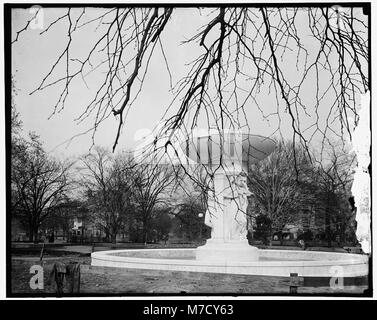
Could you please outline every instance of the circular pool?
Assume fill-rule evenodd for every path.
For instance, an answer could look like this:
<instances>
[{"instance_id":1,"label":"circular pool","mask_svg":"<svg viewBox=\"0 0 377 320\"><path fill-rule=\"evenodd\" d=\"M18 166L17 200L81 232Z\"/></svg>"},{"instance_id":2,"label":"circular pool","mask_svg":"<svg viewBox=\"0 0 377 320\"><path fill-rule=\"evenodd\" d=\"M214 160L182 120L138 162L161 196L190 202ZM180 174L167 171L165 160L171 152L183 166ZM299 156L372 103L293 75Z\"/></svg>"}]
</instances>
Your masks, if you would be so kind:
<instances>
[{"instance_id":1,"label":"circular pool","mask_svg":"<svg viewBox=\"0 0 377 320\"><path fill-rule=\"evenodd\" d=\"M196 259L196 249L138 249L136 250L122 250L100 251L91 254L91 265L96 266L141 269L166 270L173 271L200 272L236 274L276 276L290 276L291 273L296 273L300 276L329 277L335 276L340 277L355 277L368 275L368 256L360 254L340 253L294 250L279 250L259 249L259 261L228 261L226 262Z\"/></svg>"}]
</instances>

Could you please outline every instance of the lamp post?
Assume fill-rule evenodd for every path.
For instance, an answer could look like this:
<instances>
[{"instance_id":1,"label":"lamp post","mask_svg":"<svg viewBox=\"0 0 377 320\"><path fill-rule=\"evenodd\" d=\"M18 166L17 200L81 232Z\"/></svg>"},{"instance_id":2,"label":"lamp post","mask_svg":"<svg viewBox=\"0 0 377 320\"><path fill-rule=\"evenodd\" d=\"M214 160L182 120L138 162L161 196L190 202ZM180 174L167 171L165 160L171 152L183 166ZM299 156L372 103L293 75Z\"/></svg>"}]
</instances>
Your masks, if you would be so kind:
<instances>
[{"instance_id":1,"label":"lamp post","mask_svg":"<svg viewBox=\"0 0 377 320\"><path fill-rule=\"evenodd\" d=\"M199 233L200 244L202 241L202 219L204 215L203 213L199 213L198 216L200 220L200 225L199 232L200 234Z\"/></svg>"}]
</instances>

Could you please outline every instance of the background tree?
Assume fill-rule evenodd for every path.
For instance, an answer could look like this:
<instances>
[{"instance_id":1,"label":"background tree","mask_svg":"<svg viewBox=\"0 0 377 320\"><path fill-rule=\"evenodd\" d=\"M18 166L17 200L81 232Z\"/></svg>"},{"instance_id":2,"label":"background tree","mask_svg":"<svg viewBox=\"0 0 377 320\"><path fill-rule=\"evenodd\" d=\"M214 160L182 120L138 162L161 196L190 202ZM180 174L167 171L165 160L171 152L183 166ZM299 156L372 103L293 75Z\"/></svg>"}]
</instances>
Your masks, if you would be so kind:
<instances>
[{"instance_id":1,"label":"background tree","mask_svg":"<svg viewBox=\"0 0 377 320\"><path fill-rule=\"evenodd\" d=\"M116 238L120 231L124 227L127 215L132 208L132 203L131 192L133 185L133 166L132 159L126 156L120 155L114 158L105 148L96 147L92 153L87 155L81 159L86 172L83 175L82 183L84 187L96 223L105 232L107 240L109 238L115 244Z\"/></svg>"},{"instance_id":2,"label":"background tree","mask_svg":"<svg viewBox=\"0 0 377 320\"><path fill-rule=\"evenodd\" d=\"M179 236L184 238L185 240L192 241L203 240L199 238L202 238L206 236L209 229L204 223L204 216L206 203L203 203L202 198L202 192L194 192L180 197L179 202L176 202L172 211L176 221L175 233ZM203 216L199 216L201 213Z\"/></svg>"},{"instance_id":3,"label":"background tree","mask_svg":"<svg viewBox=\"0 0 377 320\"><path fill-rule=\"evenodd\" d=\"M16 210L29 227L29 241L38 241L38 232L41 224L63 200L71 185L69 175L69 171L72 164L67 162L60 162L50 157L43 148L38 136L32 133L28 136L30 140L25 142L21 152L17 154L17 160L13 159L11 176L12 184L12 190L15 194L16 201Z\"/></svg>"},{"instance_id":4,"label":"background tree","mask_svg":"<svg viewBox=\"0 0 377 320\"><path fill-rule=\"evenodd\" d=\"M332 242L338 236L338 242L344 242L346 233L347 226L353 225L354 214L349 205L348 199L351 195L351 189L353 178L352 170L355 165L355 155L348 150L329 144L327 148L327 159L318 162L314 178L318 187L317 194L317 209L322 215L323 223L325 231L328 247L331 247Z\"/></svg>"},{"instance_id":5,"label":"background tree","mask_svg":"<svg viewBox=\"0 0 377 320\"><path fill-rule=\"evenodd\" d=\"M299 149L291 143L286 143L280 142L273 153L266 159L254 165L250 168L248 177L249 187L253 195L254 207L260 215L265 215L271 221L270 236L271 241L273 232L281 232L286 224L297 222L301 210L311 204L313 200L311 194L305 192L306 176L310 167L310 162L303 149Z\"/></svg>"},{"instance_id":6,"label":"background tree","mask_svg":"<svg viewBox=\"0 0 377 320\"><path fill-rule=\"evenodd\" d=\"M255 222L255 231L254 235L256 239L261 239L265 245L271 244L270 243L270 239L272 231L272 221L267 215L261 214L256 217Z\"/></svg>"},{"instance_id":7,"label":"background tree","mask_svg":"<svg viewBox=\"0 0 377 320\"><path fill-rule=\"evenodd\" d=\"M172 224L172 218L169 214L169 208L158 208L160 209L155 209L155 210L159 211L154 214L154 218L151 222L151 225L150 230L152 230L148 236L149 239L153 239L153 235L155 241L162 241L166 242L169 238L169 234L171 230Z\"/></svg>"},{"instance_id":8,"label":"background tree","mask_svg":"<svg viewBox=\"0 0 377 320\"><path fill-rule=\"evenodd\" d=\"M132 189L133 198L136 208L138 219L142 226L142 240L145 244L148 240L147 238L151 225L151 221L159 211L154 209L158 206L169 201L169 196L174 188L177 176L175 172L171 167L170 164L152 163L142 164L135 165L135 172Z\"/></svg>"},{"instance_id":9,"label":"background tree","mask_svg":"<svg viewBox=\"0 0 377 320\"><path fill-rule=\"evenodd\" d=\"M15 170L21 166L22 166L22 161L26 153L26 143L25 139L21 136L22 128L22 122L19 114L16 108L15 102L15 96L17 95L17 91L15 83L12 76L12 90L11 113L11 171L11 181L12 179L11 188L11 205L12 211L11 218L14 218L15 215L17 215L17 207L18 209L20 199L16 189L15 179Z\"/></svg>"}]
</instances>

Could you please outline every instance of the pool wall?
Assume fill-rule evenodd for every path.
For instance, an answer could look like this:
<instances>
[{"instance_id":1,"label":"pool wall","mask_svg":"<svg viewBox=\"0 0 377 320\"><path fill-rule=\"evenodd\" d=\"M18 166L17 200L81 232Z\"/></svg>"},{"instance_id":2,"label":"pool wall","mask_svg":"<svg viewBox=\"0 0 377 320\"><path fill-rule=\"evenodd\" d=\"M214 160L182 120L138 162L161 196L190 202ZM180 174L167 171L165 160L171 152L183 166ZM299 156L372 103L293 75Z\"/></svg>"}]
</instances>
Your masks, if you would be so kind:
<instances>
[{"instance_id":1,"label":"pool wall","mask_svg":"<svg viewBox=\"0 0 377 320\"><path fill-rule=\"evenodd\" d=\"M364 276L368 275L368 256L359 254L325 252L290 250L259 250L260 261L244 262L238 262L236 261L224 263L213 261L196 260L196 249L139 249L137 250L116 250L95 252L91 254L91 265L96 266L141 269L218 273L255 275L276 276L290 276L291 273L296 273L300 276L333 277L349 277Z\"/></svg>"}]
</instances>

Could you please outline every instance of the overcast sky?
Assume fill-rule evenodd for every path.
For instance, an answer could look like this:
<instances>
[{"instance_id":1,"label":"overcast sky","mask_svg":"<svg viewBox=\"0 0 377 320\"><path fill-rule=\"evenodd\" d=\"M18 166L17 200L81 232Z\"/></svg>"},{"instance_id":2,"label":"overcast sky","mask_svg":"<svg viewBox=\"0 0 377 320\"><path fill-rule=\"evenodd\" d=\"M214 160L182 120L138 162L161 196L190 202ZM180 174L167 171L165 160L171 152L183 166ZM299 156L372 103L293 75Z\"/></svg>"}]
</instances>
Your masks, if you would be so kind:
<instances>
[{"instance_id":1,"label":"overcast sky","mask_svg":"<svg viewBox=\"0 0 377 320\"><path fill-rule=\"evenodd\" d=\"M102 75L96 70L88 74L84 81L76 81L72 87L64 110L50 118L54 104L59 96L59 86L29 95L38 85L51 67L67 41L67 24L58 22L47 32L40 36L41 29L28 29L12 47L12 69L18 94L15 98L16 107L20 114L25 132L34 131L41 136L47 150L59 156L73 156L87 152L91 145L91 133L76 138L68 144L64 143L74 136L85 131L93 125L93 116L80 124L75 121L95 92ZM161 118L174 96L170 90L169 75L160 50L156 49L155 54L152 58L142 91L129 114L118 145L119 149L135 147L135 135L148 129L153 129ZM180 8L175 11L162 37L162 40L174 83L186 74L188 69L187 63L193 60L200 52L196 44L182 44L182 40L187 40L196 33L199 27L210 20L206 16L212 9L203 12L201 17L196 9ZM273 117L267 122L255 106L249 105L247 111L252 133L269 136L274 134L279 126L278 119ZM94 143L111 148L115 137L118 123L114 117L110 117L97 130ZM82 57L88 50L88 45L98 39L98 33L93 26L75 34L73 52ZM12 13L12 31L21 30L33 14L29 10L15 9ZM43 12L43 28L64 13L66 9L46 8ZM265 92L262 103L264 111L267 115L276 109L275 93ZM282 114L283 125L279 127L285 139L293 137L288 114ZM86 20L97 16L105 9L98 8L88 10ZM286 68L292 68L295 61L285 60ZM303 88L303 98L306 90L309 94L313 88L309 85ZM73 9L73 13L80 14L80 8ZM328 107L325 100L323 110ZM305 43L310 47L310 39Z\"/></svg>"}]
</instances>

